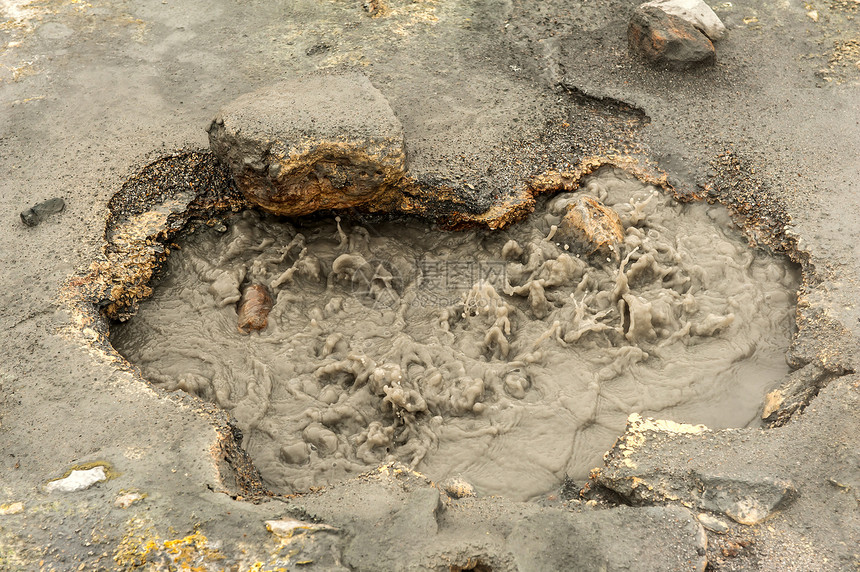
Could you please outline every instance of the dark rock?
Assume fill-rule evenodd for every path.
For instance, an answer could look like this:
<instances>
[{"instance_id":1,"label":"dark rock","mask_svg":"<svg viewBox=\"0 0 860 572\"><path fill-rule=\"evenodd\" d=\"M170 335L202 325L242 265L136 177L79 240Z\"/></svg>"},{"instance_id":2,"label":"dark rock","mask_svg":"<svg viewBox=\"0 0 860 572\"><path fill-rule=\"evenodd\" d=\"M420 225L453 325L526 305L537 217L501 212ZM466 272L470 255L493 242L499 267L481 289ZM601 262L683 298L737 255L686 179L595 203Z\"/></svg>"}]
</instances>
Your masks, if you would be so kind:
<instances>
[{"instance_id":1,"label":"dark rock","mask_svg":"<svg viewBox=\"0 0 860 572\"><path fill-rule=\"evenodd\" d=\"M631 53L639 55L653 64L674 69L686 69L702 65L715 63L716 57L714 46L708 37L682 18L669 14L658 8L650 6L641 6L635 10L628 27L628 45Z\"/></svg>"},{"instance_id":2,"label":"dark rock","mask_svg":"<svg viewBox=\"0 0 860 572\"><path fill-rule=\"evenodd\" d=\"M406 160L402 127L383 95L360 72L336 75L314 75L279 84L242 96L224 108L209 128L210 146L218 158L228 166L239 188L250 201L275 214L297 216L327 209L342 209L363 206L366 210L389 211L396 207L401 196L399 188L404 178Z\"/></svg>"},{"instance_id":3,"label":"dark rock","mask_svg":"<svg viewBox=\"0 0 860 572\"><path fill-rule=\"evenodd\" d=\"M761 417L772 426L780 426L785 424L795 412L802 410L818 392L834 378L841 374L841 371L828 371L816 363L810 363L791 373L780 387L770 392L765 396L763 410Z\"/></svg>"},{"instance_id":4,"label":"dark rock","mask_svg":"<svg viewBox=\"0 0 860 572\"><path fill-rule=\"evenodd\" d=\"M30 208L20 213L22 221L26 226L34 227L44 221L49 215L61 212L65 207L65 201L61 198L52 198L37 204Z\"/></svg>"}]
</instances>

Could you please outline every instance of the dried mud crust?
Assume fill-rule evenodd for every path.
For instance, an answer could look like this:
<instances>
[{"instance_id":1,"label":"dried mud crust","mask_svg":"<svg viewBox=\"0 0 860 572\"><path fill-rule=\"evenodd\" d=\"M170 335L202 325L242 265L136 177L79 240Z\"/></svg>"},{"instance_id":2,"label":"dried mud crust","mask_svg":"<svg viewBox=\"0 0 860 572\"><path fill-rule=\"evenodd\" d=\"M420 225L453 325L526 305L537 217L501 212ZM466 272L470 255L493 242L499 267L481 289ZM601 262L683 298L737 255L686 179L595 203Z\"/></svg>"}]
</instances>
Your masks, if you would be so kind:
<instances>
[{"instance_id":1,"label":"dried mud crust","mask_svg":"<svg viewBox=\"0 0 860 572\"><path fill-rule=\"evenodd\" d=\"M243 444L274 491L289 492L339 480L393 458L441 480L459 473L482 493L523 500L553 489L561 481L551 467L562 467L569 476L583 479L619 433L632 407L719 427L756 425L761 395L789 372L782 356L791 339L797 275L785 261L750 250L722 207L677 203L668 194L608 168L583 181L582 193L562 193L547 200L527 219L502 231L439 232L416 220L379 221L370 226L352 219L285 222L250 211L228 218L226 232L202 228L183 238L152 298L131 321L111 329L113 345L156 385L195 394L232 412L246 437ZM244 336L243 300L254 291L267 290L275 302L264 332ZM585 198L602 208L578 217L579 232L567 236L565 222ZM384 261L379 280L369 281L377 262ZM605 239L613 241L600 256L594 251Z\"/></svg>"},{"instance_id":2,"label":"dried mud crust","mask_svg":"<svg viewBox=\"0 0 860 572\"><path fill-rule=\"evenodd\" d=\"M72 287L78 290L80 297L98 307L106 318L124 320L135 312L137 301L150 295L149 283L170 251L170 241L192 219L210 220L221 212L239 210L246 206L225 169L208 153L194 152L180 152L157 160L129 179L108 203L109 216L106 223L103 256L92 263L86 272L72 280Z\"/></svg>"}]
</instances>

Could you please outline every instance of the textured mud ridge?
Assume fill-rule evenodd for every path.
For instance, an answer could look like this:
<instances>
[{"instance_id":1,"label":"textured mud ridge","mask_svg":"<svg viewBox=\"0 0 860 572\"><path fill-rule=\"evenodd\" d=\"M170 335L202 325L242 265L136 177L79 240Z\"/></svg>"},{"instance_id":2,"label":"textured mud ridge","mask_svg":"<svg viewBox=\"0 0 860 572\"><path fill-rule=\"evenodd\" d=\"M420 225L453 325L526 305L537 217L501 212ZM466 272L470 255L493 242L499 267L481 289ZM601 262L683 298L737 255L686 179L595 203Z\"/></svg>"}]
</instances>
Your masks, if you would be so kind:
<instances>
[{"instance_id":1,"label":"textured mud ridge","mask_svg":"<svg viewBox=\"0 0 860 572\"><path fill-rule=\"evenodd\" d=\"M607 169L588 179L578 192L555 195L524 223L503 231L442 232L416 220L365 224L353 219L294 223L248 211L231 217L223 228L201 226L185 237L170 258L161 281L133 319L112 325L112 342L153 384L192 393L228 409L244 433L243 444L274 491L290 492L339 480L392 460L402 461L438 480L461 474L481 494L500 494L517 499L532 498L557 486L566 475L580 479L599 463L632 412L717 428L758 425L763 395L790 373L784 357L793 333L798 272L785 261L750 248L724 209L699 203L680 205L656 189ZM585 195L617 211L623 242L599 248L570 239L562 220Z\"/></svg>"}]
</instances>

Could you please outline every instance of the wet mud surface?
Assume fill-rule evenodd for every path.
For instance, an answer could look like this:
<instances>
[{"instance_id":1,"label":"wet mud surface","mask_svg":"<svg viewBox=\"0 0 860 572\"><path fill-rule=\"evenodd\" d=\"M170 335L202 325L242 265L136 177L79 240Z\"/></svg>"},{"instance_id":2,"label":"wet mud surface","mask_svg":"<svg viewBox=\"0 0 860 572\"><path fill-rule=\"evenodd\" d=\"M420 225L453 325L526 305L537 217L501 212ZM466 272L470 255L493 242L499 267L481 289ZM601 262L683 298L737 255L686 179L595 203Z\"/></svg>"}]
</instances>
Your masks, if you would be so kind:
<instances>
[{"instance_id":1,"label":"wet mud surface","mask_svg":"<svg viewBox=\"0 0 860 572\"><path fill-rule=\"evenodd\" d=\"M411 219L374 223L328 217L320 221L291 222L247 210L213 226L199 225L178 241L151 296L132 319L112 326L111 342L148 380L170 391L181 389L229 410L244 435L242 444L273 491L291 493L353 477L386 462L400 461L438 481L461 476L481 494L524 500L548 493L567 477L583 482L618 436L631 412L717 428L760 426L761 400L789 371L785 356L792 337L798 273L787 260L750 247L723 207L699 202L680 204L663 191L608 168L582 181L580 191L550 197L525 221L502 231L445 231ZM581 203L584 196L613 214L622 240L604 251L565 235L565 219Z\"/></svg>"}]
</instances>

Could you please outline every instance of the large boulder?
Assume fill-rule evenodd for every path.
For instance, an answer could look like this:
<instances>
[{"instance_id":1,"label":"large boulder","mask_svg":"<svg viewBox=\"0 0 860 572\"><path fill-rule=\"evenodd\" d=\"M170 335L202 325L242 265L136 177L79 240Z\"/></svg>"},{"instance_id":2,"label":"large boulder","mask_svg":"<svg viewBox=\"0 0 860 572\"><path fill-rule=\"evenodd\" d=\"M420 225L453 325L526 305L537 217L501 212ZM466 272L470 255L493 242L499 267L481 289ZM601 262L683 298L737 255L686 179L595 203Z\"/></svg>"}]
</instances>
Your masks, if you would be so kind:
<instances>
[{"instance_id":1,"label":"large boulder","mask_svg":"<svg viewBox=\"0 0 860 572\"><path fill-rule=\"evenodd\" d=\"M274 85L240 97L222 109L209 127L210 146L218 158L228 166L238 186L249 201L275 214L294 216L304 215L320 210L359 207L373 211L387 211L396 207L405 173L406 160L402 127L383 95L360 72L334 75L313 75Z\"/></svg>"},{"instance_id":2,"label":"large boulder","mask_svg":"<svg viewBox=\"0 0 860 572\"><path fill-rule=\"evenodd\" d=\"M635 10L628 27L628 45L631 52L642 57L654 65L677 69L685 69L716 62L716 54L713 44L706 36L690 23L680 17L669 14L656 6L642 5Z\"/></svg>"}]
</instances>

